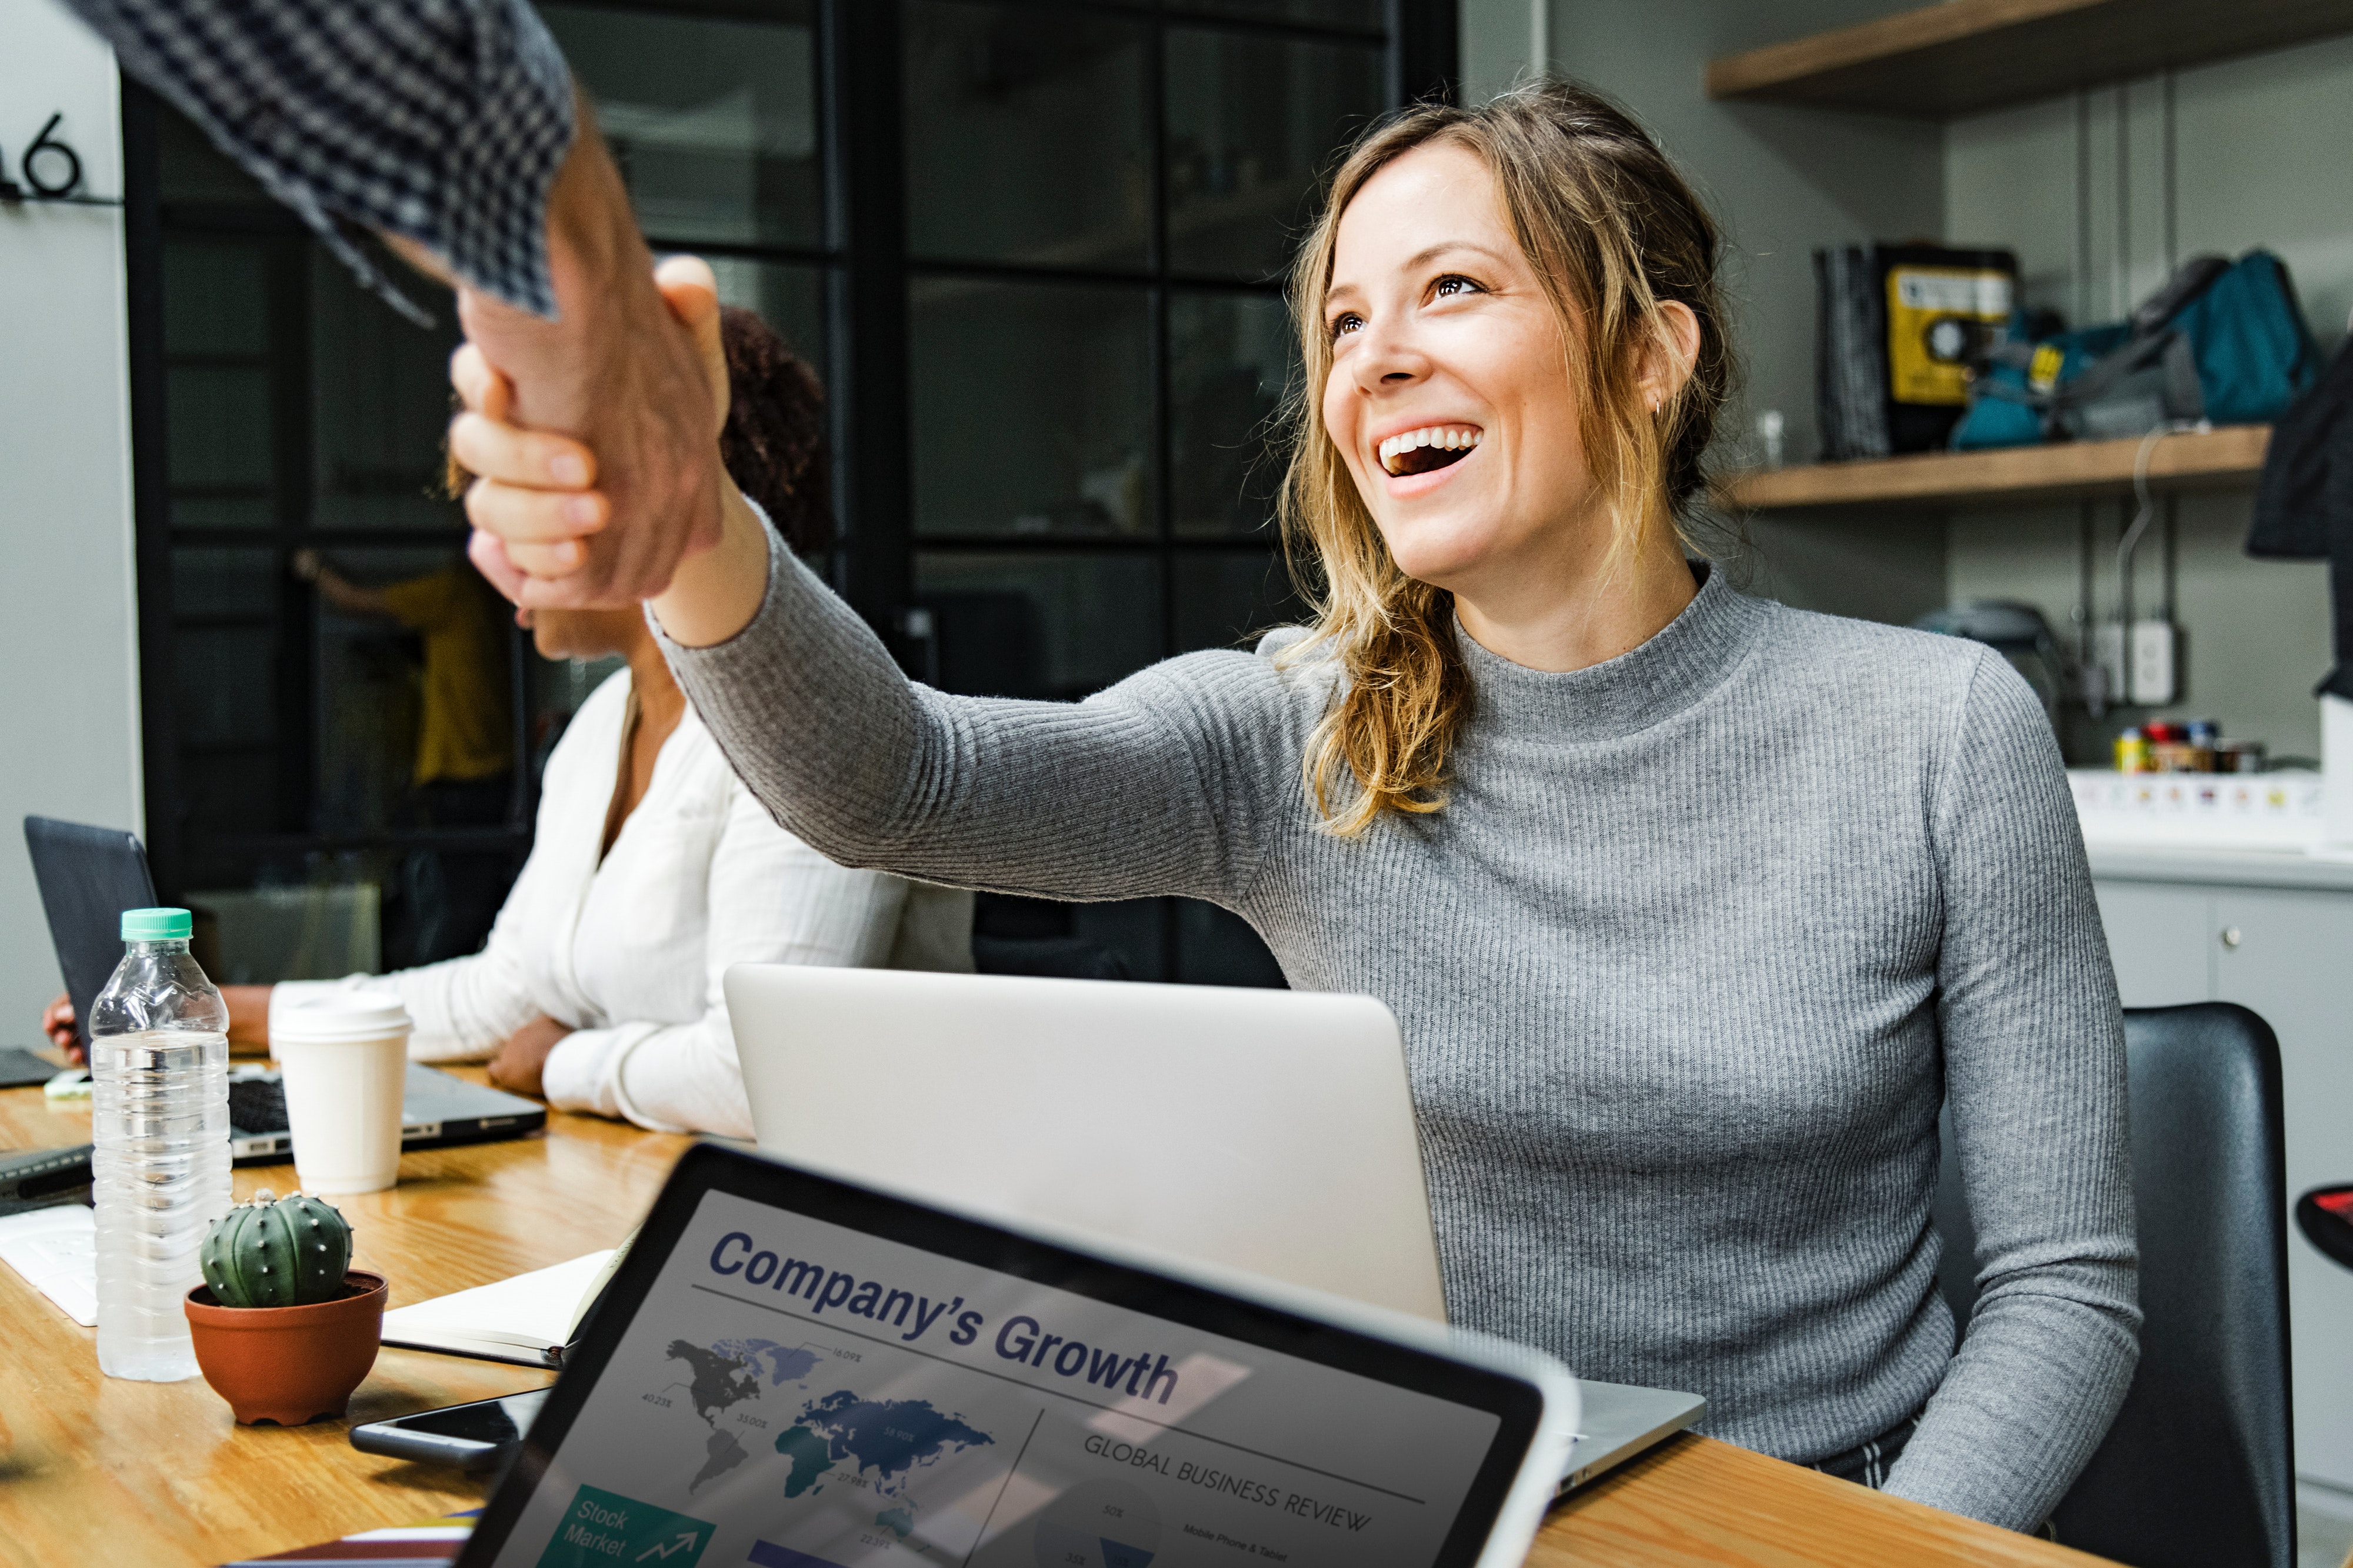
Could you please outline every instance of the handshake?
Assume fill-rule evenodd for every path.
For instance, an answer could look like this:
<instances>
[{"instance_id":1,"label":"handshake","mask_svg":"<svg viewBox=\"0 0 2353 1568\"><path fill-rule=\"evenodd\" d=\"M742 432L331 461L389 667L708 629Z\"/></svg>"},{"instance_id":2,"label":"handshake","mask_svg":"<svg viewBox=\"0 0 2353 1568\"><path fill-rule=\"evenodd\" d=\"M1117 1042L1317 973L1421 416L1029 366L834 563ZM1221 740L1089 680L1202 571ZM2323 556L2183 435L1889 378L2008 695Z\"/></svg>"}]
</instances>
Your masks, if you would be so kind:
<instances>
[{"instance_id":1,"label":"handshake","mask_svg":"<svg viewBox=\"0 0 2353 1568\"><path fill-rule=\"evenodd\" d=\"M714 274L700 258L674 258L654 268L614 169L594 137L585 137L556 182L548 216L549 258L560 316L548 321L461 285L458 310L468 341L452 358L451 379L463 406L449 426L450 458L474 476L465 493L472 562L518 609L613 607L650 601L665 633L687 646L708 646L733 637L757 612L767 579L767 531L723 470L718 446L729 398Z\"/></svg>"}]
</instances>

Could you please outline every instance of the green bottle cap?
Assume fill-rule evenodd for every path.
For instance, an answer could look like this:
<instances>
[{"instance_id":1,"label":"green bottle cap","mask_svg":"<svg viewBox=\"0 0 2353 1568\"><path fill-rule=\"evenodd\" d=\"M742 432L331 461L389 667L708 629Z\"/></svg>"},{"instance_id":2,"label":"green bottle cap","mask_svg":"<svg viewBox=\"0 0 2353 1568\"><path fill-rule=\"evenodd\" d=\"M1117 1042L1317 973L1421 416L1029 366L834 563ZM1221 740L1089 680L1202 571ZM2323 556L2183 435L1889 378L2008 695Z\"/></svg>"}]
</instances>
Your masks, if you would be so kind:
<instances>
[{"instance_id":1,"label":"green bottle cap","mask_svg":"<svg viewBox=\"0 0 2353 1568\"><path fill-rule=\"evenodd\" d=\"M189 910L175 908L148 908L124 910L121 918L121 939L126 942L187 940L192 936L192 917Z\"/></svg>"}]
</instances>

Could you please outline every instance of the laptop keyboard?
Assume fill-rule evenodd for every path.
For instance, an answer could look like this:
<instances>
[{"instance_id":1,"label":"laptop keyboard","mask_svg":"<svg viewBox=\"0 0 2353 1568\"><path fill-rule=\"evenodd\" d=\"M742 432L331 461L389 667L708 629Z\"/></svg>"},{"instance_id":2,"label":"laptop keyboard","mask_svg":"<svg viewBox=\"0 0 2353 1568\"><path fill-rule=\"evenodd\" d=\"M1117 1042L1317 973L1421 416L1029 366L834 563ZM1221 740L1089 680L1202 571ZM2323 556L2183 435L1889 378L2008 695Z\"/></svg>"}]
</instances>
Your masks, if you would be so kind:
<instances>
[{"instance_id":1,"label":"laptop keyboard","mask_svg":"<svg viewBox=\"0 0 2353 1568\"><path fill-rule=\"evenodd\" d=\"M254 1079L230 1079L227 1091L231 1126L239 1134L259 1135L283 1132L290 1129L283 1087L280 1081Z\"/></svg>"}]
</instances>

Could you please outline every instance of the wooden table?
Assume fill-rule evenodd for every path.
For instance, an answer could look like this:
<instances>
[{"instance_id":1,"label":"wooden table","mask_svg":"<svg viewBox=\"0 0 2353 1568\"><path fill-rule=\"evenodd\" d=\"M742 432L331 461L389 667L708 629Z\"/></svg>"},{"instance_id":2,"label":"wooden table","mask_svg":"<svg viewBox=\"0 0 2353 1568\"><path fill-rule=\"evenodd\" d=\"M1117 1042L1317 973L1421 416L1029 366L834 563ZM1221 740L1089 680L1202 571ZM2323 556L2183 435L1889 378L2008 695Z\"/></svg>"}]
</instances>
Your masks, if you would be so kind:
<instances>
[{"instance_id":1,"label":"wooden table","mask_svg":"<svg viewBox=\"0 0 2353 1568\"><path fill-rule=\"evenodd\" d=\"M0 1266L0 1563L51 1568L63 1564L208 1565L480 1505L486 1489L452 1470L361 1454L347 1445L347 1422L240 1429L202 1380L159 1385L107 1380L97 1372L93 1331L76 1325L5 1266ZM1868 1490L1699 1436L1680 1436L1556 1508L1529 1560L1532 1568L1696 1568L1700 1565L2084 1564L2097 1560ZM616 1244L637 1223L688 1139L555 1113L544 1137L406 1155L396 1190L337 1200L355 1226L355 1262L387 1275L396 1307ZM549 1373L387 1347L352 1402L351 1420L367 1421L544 1384ZM0 1091L0 1148L46 1147L88 1141L88 1110L53 1110L34 1089ZM236 1193L293 1187L291 1166L239 1170Z\"/></svg>"}]
</instances>

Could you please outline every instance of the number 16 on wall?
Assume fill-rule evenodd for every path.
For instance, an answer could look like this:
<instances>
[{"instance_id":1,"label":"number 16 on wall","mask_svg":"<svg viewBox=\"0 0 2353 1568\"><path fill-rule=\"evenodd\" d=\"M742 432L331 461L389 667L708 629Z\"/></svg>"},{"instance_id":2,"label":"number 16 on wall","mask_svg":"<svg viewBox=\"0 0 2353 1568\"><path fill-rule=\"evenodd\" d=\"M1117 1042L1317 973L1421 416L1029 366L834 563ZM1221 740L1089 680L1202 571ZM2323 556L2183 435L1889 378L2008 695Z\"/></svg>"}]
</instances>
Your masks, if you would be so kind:
<instances>
[{"instance_id":1,"label":"number 16 on wall","mask_svg":"<svg viewBox=\"0 0 2353 1568\"><path fill-rule=\"evenodd\" d=\"M83 167L78 153L67 143L54 135L64 116L62 111L52 113L16 163L24 181L22 186L9 178L4 156L0 158L0 201L17 203L28 199L58 201L74 199L83 178Z\"/></svg>"}]
</instances>

